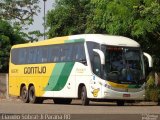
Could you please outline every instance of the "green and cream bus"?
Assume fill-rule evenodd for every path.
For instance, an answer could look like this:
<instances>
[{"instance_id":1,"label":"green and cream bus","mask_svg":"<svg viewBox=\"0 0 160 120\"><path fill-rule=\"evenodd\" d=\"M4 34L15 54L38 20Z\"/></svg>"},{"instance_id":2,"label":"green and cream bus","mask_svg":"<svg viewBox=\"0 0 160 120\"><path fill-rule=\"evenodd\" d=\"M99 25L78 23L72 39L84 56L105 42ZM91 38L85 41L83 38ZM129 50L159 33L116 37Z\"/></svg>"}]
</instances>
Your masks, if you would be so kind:
<instances>
[{"instance_id":1,"label":"green and cream bus","mask_svg":"<svg viewBox=\"0 0 160 120\"><path fill-rule=\"evenodd\" d=\"M131 39L125 37L119 36L114 36L98 34L84 34L80 35L74 35L70 36L58 37L52 39L31 43L22 44L16 45L12 47L10 56L9 81L9 94L15 96L20 96L24 103L41 103L45 99L53 99L55 104L70 104L72 100L77 98L81 99L83 105L88 105L90 101L116 101L118 105L124 105L125 102L130 101L140 100L144 100L145 94L145 72L143 56L144 54L148 59L149 63L149 67L152 67L152 60L149 54L142 52L139 44L135 41Z\"/></svg>"}]
</instances>

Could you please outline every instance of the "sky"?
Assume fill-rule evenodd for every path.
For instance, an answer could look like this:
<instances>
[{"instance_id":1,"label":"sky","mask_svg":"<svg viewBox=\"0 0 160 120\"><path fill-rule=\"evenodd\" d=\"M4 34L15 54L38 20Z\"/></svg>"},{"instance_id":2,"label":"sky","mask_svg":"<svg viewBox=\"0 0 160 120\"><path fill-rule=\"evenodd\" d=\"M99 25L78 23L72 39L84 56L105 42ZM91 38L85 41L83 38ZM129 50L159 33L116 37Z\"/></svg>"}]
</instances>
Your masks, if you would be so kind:
<instances>
[{"instance_id":1,"label":"sky","mask_svg":"<svg viewBox=\"0 0 160 120\"><path fill-rule=\"evenodd\" d=\"M33 25L29 26L28 32L29 31L40 30L42 34L44 30L43 22L44 24L43 16L44 18L44 1L42 0L40 0L39 7L40 5L41 11L41 12L36 15L38 16L34 16L34 21ZM45 9L46 7L45 11L46 11L45 13L47 13L47 10L48 11L52 9L53 9L55 0L47 0L45 6L46 6ZM42 37L40 38L39 39L39 40L43 40L45 38Z\"/></svg>"}]
</instances>

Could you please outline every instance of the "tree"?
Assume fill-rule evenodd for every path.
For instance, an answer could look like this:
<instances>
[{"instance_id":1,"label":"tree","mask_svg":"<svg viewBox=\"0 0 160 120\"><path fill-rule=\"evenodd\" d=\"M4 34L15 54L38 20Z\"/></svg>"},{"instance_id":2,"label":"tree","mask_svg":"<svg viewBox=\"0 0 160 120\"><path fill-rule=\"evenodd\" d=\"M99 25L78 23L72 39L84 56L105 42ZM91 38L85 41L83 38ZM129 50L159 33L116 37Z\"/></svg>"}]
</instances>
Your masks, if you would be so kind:
<instances>
[{"instance_id":1,"label":"tree","mask_svg":"<svg viewBox=\"0 0 160 120\"><path fill-rule=\"evenodd\" d=\"M55 9L52 10L48 12L47 17L47 26L50 27L49 31L48 33L50 38L53 37L57 36L61 36L75 34L84 33L84 32L86 28L87 17L86 17L89 13L88 2L89 4L90 0L57 0L56 3Z\"/></svg>"},{"instance_id":2,"label":"tree","mask_svg":"<svg viewBox=\"0 0 160 120\"><path fill-rule=\"evenodd\" d=\"M25 29L25 32L28 28L28 26L32 24L34 20L33 21L33 17L35 14L36 16L39 11L40 13L40 7L38 6L39 0L1 0L0 5L0 19L5 20L11 23L11 24L18 33L26 37L27 40L33 39L32 34L33 36L33 32L38 38L40 34L40 32L38 31L33 31L31 35L28 33L23 32Z\"/></svg>"},{"instance_id":3,"label":"tree","mask_svg":"<svg viewBox=\"0 0 160 120\"><path fill-rule=\"evenodd\" d=\"M49 32L49 37L59 36L66 35L74 34L93 33L109 34L114 35L119 35L128 37L133 39L140 43L143 50L149 53L153 56L154 60L154 66L157 71L160 71L160 52L159 54L160 49L158 45L160 44L160 1L158 0L58 0L55 9L51 10L47 16L47 25L50 27Z\"/></svg>"},{"instance_id":4,"label":"tree","mask_svg":"<svg viewBox=\"0 0 160 120\"><path fill-rule=\"evenodd\" d=\"M91 0L91 4L93 9L90 11L92 11L88 18L87 22L87 32L96 33L101 33L101 31L103 31L102 33L112 34L117 35L122 35L134 39L140 43L142 47L143 50L149 53L153 56L155 61L154 64L155 69L158 70L160 63L159 58L160 60L160 55L158 51L160 51L158 44L160 44L160 23L159 25L160 17L160 5L159 1L153 0Z\"/></svg>"},{"instance_id":5,"label":"tree","mask_svg":"<svg viewBox=\"0 0 160 120\"><path fill-rule=\"evenodd\" d=\"M15 44L24 43L26 42L19 34L14 32L14 30L9 23L5 22L7 21L0 20L0 72L8 72L8 68L9 58L11 46Z\"/></svg>"},{"instance_id":6,"label":"tree","mask_svg":"<svg viewBox=\"0 0 160 120\"><path fill-rule=\"evenodd\" d=\"M38 14L36 13L40 11L39 5L38 7L39 0L2 0L0 3L0 17L1 19L10 20L8 21L12 20L16 21L17 24L24 24L22 25L27 24L28 25L32 24L33 20L33 16Z\"/></svg>"}]
</instances>

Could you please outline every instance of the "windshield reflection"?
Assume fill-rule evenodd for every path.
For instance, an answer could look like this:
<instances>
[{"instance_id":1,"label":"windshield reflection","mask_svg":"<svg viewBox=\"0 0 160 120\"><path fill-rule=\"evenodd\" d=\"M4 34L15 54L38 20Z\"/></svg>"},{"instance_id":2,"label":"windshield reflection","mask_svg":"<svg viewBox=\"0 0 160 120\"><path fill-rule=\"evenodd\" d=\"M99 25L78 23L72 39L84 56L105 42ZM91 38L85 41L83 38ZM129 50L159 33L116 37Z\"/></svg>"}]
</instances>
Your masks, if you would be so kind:
<instances>
[{"instance_id":1,"label":"windshield reflection","mask_svg":"<svg viewBox=\"0 0 160 120\"><path fill-rule=\"evenodd\" d=\"M101 48L105 54L105 62L104 72L104 76L107 80L119 83L141 83L144 78L144 71L142 61L141 52L139 48L120 47L107 46L103 45Z\"/></svg>"}]
</instances>

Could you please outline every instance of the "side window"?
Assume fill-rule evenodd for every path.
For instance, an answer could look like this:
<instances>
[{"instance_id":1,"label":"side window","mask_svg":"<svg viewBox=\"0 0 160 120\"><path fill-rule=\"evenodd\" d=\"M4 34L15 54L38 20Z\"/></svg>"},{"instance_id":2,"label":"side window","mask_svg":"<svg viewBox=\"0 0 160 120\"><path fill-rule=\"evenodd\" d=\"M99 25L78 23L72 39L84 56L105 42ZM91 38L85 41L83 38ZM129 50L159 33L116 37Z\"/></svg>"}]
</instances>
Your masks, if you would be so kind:
<instances>
[{"instance_id":1,"label":"side window","mask_svg":"<svg viewBox=\"0 0 160 120\"><path fill-rule=\"evenodd\" d=\"M70 43L63 45L61 45L61 52L60 57L61 55L61 60L59 61L64 62L68 62L72 61L72 55L73 49L72 51L73 45L74 44L68 44Z\"/></svg>"},{"instance_id":2,"label":"side window","mask_svg":"<svg viewBox=\"0 0 160 120\"><path fill-rule=\"evenodd\" d=\"M37 63L37 59L38 47L35 47L33 51L33 59L32 63Z\"/></svg>"},{"instance_id":3,"label":"side window","mask_svg":"<svg viewBox=\"0 0 160 120\"><path fill-rule=\"evenodd\" d=\"M37 47L37 58L36 62L39 63L43 62L42 61L42 48L41 47Z\"/></svg>"},{"instance_id":4,"label":"side window","mask_svg":"<svg viewBox=\"0 0 160 120\"><path fill-rule=\"evenodd\" d=\"M52 53L53 62L59 62L60 61L60 57L61 49L60 50L59 46L53 46L52 52L53 54Z\"/></svg>"},{"instance_id":5,"label":"side window","mask_svg":"<svg viewBox=\"0 0 160 120\"><path fill-rule=\"evenodd\" d=\"M48 47L48 62L62 62L66 61L68 55L68 51L67 46L63 45L52 45Z\"/></svg>"},{"instance_id":6,"label":"side window","mask_svg":"<svg viewBox=\"0 0 160 120\"><path fill-rule=\"evenodd\" d=\"M60 44L45 46L38 46L34 47L18 48L12 49L11 54L12 55L11 59L12 63L17 64L29 64L42 63L46 63L51 62L49 63L56 62L77 62L75 61L80 62L84 64L82 61L86 61L86 59L84 47L84 43L81 42L77 43L72 43Z\"/></svg>"},{"instance_id":7,"label":"side window","mask_svg":"<svg viewBox=\"0 0 160 120\"><path fill-rule=\"evenodd\" d=\"M100 77L101 76L100 72L101 74L101 64L99 55L96 53L94 53L93 60L93 66L92 70L93 68L93 73Z\"/></svg>"},{"instance_id":8,"label":"side window","mask_svg":"<svg viewBox=\"0 0 160 120\"><path fill-rule=\"evenodd\" d=\"M51 46L49 46L48 49L48 62L53 62L53 52L52 51L53 47ZM53 51L54 51L54 50L53 49Z\"/></svg>"},{"instance_id":9,"label":"side window","mask_svg":"<svg viewBox=\"0 0 160 120\"><path fill-rule=\"evenodd\" d=\"M84 64L86 64L86 57L84 47L84 43L75 43L74 48L74 60L78 62L80 62Z\"/></svg>"},{"instance_id":10,"label":"side window","mask_svg":"<svg viewBox=\"0 0 160 120\"><path fill-rule=\"evenodd\" d=\"M66 60L67 52L67 46L63 45L61 45L60 48L60 62L64 62Z\"/></svg>"},{"instance_id":11,"label":"side window","mask_svg":"<svg viewBox=\"0 0 160 120\"><path fill-rule=\"evenodd\" d=\"M18 64L24 64L26 62L26 59L27 59L27 51L26 48L21 48L16 50L18 50L18 53L17 54L18 54L18 57L17 57L18 58L18 61L17 62ZM19 54L18 53L19 53Z\"/></svg>"},{"instance_id":12,"label":"side window","mask_svg":"<svg viewBox=\"0 0 160 120\"><path fill-rule=\"evenodd\" d=\"M48 50L47 46L43 46L42 49L42 63L44 63L48 62Z\"/></svg>"},{"instance_id":13,"label":"side window","mask_svg":"<svg viewBox=\"0 0 160 120\"><path fill-rule=\"evenodd\" d=\"M25 48L14 48L16 49L12 49L11 54L11 62L14 64L24 64L26 61L27 56L27 52Z\"/></svg>"},{"instance_id":14,"label":"side window","mask_svg":"<svg viewBox=\"0 0 160 120\"><path fill-rule=\"evenodd\" d=\"M68 46L67 44L67 51L66 49L67 52L66 57L66 61L73 61L73 51L74 53L73 48L74 50L73 44L69 44Z\"/></svg>"},{"instance_id":15,"label":"side window","mask_svg":"<svg viewBox=\"0 0 160 120\"><path fill-rule=\"evenodd\" d=\"M13 64L17 64L19 61L19 50L17 49L12 49L11 54L11 61Z\"/></svg>"},{"instance_id":16,"label":"side window","mask_svg":"<svg viewBox=\"0 0 160 120\"><path fill-rule=\"evenodd\" d=\"M25 62L31 64L36 63L36 56L37 52L36 54L37 48L36 47L32 47L30 48L26 48L27 52L28 55L26 55L27 59L26 57L27 61L28 62ZM24 51L23 55L25 53Z\"/></svg>"},{"instance_id":17,"label":"side window","mask_svg":"<svg viewBox=\"0 0 160 120\"><path fill-rule=\"evenodd\" d=\"M94 61L95 58L94 57L95 53L94 53L93 49L100 49L100 45L98 43L92 42L87 42L87 47L89 54L89 56L91 64L92 69L93 71L93 65L95 64Z\"/></svg>"},{"instance_id":18,"label":"side window","mask_svg":"<svg viewBox=\"0 0 160 120\"><path fill-rule=\"evenodd\" d=\"M78 54L79 52L78 58L79 56L78 60L85 60L86 59L85 55L84 46L83 44L79 44L78 49Z\"/></svg>"}]
</instances>

